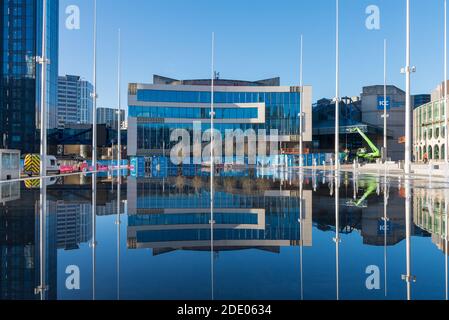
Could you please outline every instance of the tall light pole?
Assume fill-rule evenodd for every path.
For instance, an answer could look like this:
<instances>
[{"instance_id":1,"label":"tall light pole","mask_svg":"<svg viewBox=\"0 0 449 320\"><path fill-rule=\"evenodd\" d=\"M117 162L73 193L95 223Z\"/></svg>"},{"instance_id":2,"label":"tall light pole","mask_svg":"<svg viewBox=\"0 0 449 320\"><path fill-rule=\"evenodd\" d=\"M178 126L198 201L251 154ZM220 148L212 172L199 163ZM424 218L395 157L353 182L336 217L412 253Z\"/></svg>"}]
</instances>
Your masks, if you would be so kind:
<instances>
[{"instance_id":1,"label":"tall light pole","mask_svg":"<svg viewBox=\"0 0 449 320\"><path fill-rule=\"evenodd\" d=\"M299 119L299 128L300 132L299 151L299 162L301 170L303 166L303 130L304 132L303 123L303 115L304 117L303 110L303 97L304 93L303 82L303 35L301 35L300 42L300 98Z\"/></svg>"},{"instance_id":2,"label":"tall light pole","mask_svg":"<svg viewBox=\"0 0 449 320\"><path fill-rule=\"evenodd\" d=\"M97 244L96 237L96 216L97 194L97 176L96 172L97 168L96 163L97 165L97 100L98 96L97 91L97 0L94 0L94 12L93 35L93 91L92 96L93 100L92 121L93 126L92 129L92 166L94 172L92 176L92 192L91 196L92 200L92 238L91 242L92 254L92 299L96 301L96 248Z\"/></svg>"},{"instance_id":3,"label":"tall light pole","mask_svg":"<svg viewBox=\"0 0 449 320\"><path fill-rule=\"evenodd\" d=\"M40 214L39 218L40 236L39 244L40 248L40 284L38 288L36 288L36 294L40 295L41 300L45 300L47 291L46 282L46 224L47 208L46 185L47 153L47 109L46 105L47 87L46 83L47 79L47 66L50 62L47 58L47 0L42 0L43 5L42 12L43 16L42 21L42 41L41 56L37 58L37 62L41 65L40 110L40 161Z\"/></svg>"},{"instance_id":4,"label":"tall light pole","mask_svg":"<svg viewBox=\"0 0 449 320\"><path fill-rule=\"evenodd\" d=\"M92 141L92 166L96 172L97 156L97 100L98 96L97 91L97 0L94 0L94 7L93 40L93 83L93 91L92 96L93 100L92 119L93 128Z\"/></svg>"},{"instance_id":5,"label":"tall light pole","mask_svg":"<svg viewBox=\"0 0 449 320\"><path fill-rule=\"evenodd\" d=\"M118 30L118 60L117 83L117 88L118 108L117 112L118 130L118 144L117 160L118 164L117 173L117 214L116 218L117 234L117 294L117 300L121 299L120 298L120 229L121 221L120 217L121 205L121 29Z\"/></svg>"},{"instance_id":6,"label":"tall light pole","mask_svg":"<svg viewBox=\"0 0 449 320\"><path fill-rule=\"evenodd\" d=\"M40 159L41 157L40 166L40 176L45 177L47 172L46 171L47 147L47 88L47 66L50 62L47 57L47 0L43 0L43 7L42 11L43 15L42 22L42 40L41 56L36 58L41 67L40 107ZM44 183L45 183L44 179L41 183L41 188L45 188Z\"/></svg>"},{"instance_id":7,"label":"tall light pole","mask_svg":"<svg viewBox=\"0 0 449 320\"><path fill-rule=\"evenodd\" d=\"M339 117L340 113L339 84L339 0L336 0L336 86L335 109L335 170L338 175L340 169L339 152L339 138L340 130Z\"/></svg>"},{"instance_id":8,"label":"tall light pole","mask_svg":"<svg viewBox=\"0 0 449 320\"><path fill-rule=\"evenodd\" d=\"M405 131L405 174L408 175L411 173L411 144L412 140L411 127L411 87L410 83L411 73L412 72L410 62L410 0L406 0L406 65L405 69L406 79L406 94Z\"/></svg>"},{"instance_id":9,"label":"tall light pole","mask_svg":"<svg viewBox=\"0 0 449 320\"><path fill-rule=\"evenodd\" d=\"M214 94L215 66L214 68L215 60L215 34L213 31L212 35L211 66L211 109L210 116L211 144L210 159L211 163L210 184L210 208L211 212L210 221L211 243L211 295L213 301L214 299L214 226L215 222L214 217L214 173L215 169L214 158L214 119L215 115L214 106Z\"/></svg>"},{"instance_id":10,"label":"tall light pole","mask_svg":"<svg viewBox=\"0 0 449 320\"><path fill-rule=\"evenodd\" d=\"M447 56L447 0L444 0L444 95L445 103L444 101L445 115L445 135L446 139L445 146L445 159L447 164L449 164L449 134L448 130L449 128L449 124L448 119L449 119L448 96L448 90L447 83L448 79L447 70L447 61L448 63ZM445 169L449 170L448 168Z\"/></svg>"},{"instance_id":11,"label":"tall light pole","mask_svg":"<svg viewBox=\"0 0 449 320\"><path fill-rule=\"evenodd\" d=\"M118 71L117 78L118 76L117 83L117 96L118 100L117 109L118 107L117 114L117 131L118 139L117 144L118 150L117 154L118 170L118 184L120 184L121 180L121 173L120 169L121 165L121 29L119 29L118 32Z\"/></svg>"},{"instance_id":12,"label":"tall light pole","mask_svg":"<svg viewBox=\"0 0 449 320\"><path fill-rule=\"evenodd\" d=\"M388 144L387 137L388 133L387 128L387 120L388 116L387 111L387 63L387 41L385 38L384 43L384 112L383 116L384 120L384 161L386 161L388 157Z\"/></svg>"}]
</instances>

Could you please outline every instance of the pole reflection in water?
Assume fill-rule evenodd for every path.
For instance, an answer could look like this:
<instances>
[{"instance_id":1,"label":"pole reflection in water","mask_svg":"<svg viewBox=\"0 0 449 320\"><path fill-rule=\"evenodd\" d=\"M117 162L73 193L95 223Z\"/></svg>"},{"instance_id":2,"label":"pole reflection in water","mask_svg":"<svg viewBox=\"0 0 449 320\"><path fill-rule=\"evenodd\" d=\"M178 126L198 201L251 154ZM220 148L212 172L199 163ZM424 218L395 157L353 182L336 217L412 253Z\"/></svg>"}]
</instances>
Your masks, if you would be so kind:
<instances>
[{"instance_id":1,"label":"pole reflection in water","mask_svg":"<svg viewBox=\"0 0 449 320\"><path fill-rule=\"evenodd\" d=\"M387 177L385 174L384 179L384 214L383 218L384 224L384 289L385 297L389 296L388 295L388 270L387 258L388 249L387 251L388 245L388 241L389 223L388 214L389 190L389 182Z\"/></svg>"},{"instance_id":2,"label":"pole reflection in water","mask_svg":"<svg viewBox=\"0 0 449 320\"><path fill-rule=\"evenodd\" d=\"M92 299L96 301L96 278L95 280L96 274L96 248L97 244L96 235L96 219L97 211L96 213L97 203L97 173L94 172L92 175L92 238L91 242L92 256Z\"/></svg>"},{"instance_id":3,"label":"pole reflection in water","mask_svg":"<svg viewBox=\"0 0 449 320\"><path fill-rule=\"evenodd\" d=\"M449 231L448 219L449 213L449 203L448 190L445 190L445 286L446 300L449 300L449 282L448 284L449 278L448 262L449 252L449 239L448 235Z\"/></svg>"},{"instance_id":4,"label":"pole reflection in water","mask_svg":"<svg viewBox=\"0 0 449 320\"><path fill-rule=\"evenodd\" d=\"M40 252L39 261L39 285L36 289L35 293L39 296L41 300L47 300L47 292L48 288L46 282L46 267L47 249L46 251L47 227L46 221L47 217L47 182L45 178L40 178L40 190L39 213L39 254Z\"/></svg>"},{"instance_id":5,"label":"pole reflection in water","mask_svg":"<svg viewBox=\"0 0 449 320\"><path fill-rule=\"evenodd\" d=\"M303 169L301 166L300 170L299 181L299 212L300 234L300 241L299 245L300 251L300 290L301 300L304 300L304 295L303 274L303 247L304 243L303 234L303 221L304 217L303 206Z\"/></svg>"},{"instance_id":6,"label":"pole reflection in water","mask_svg":"<svg viewBox=\"0 0 449 320\"><path fill-rule=\"evenodd\" d=\"M215 138L214 133L214 119L215 115L214 108L214 86L215 74L214 65L215 43L215 35L216 34L212 33L212 60L211 67L211 103L210 122L211 128L210 137L211 143L210 148L210 213L211 211L210 217L211 257L211 299L214 300L214 223L215 225L214 216L214 176L215 172L214 143Z\"/></svg>"},{"instance_id":7,"label":"pole reflection in water","mask_svg":"<svg viewBox=\"0 0 449 320\"><path fill-rule=\"evenodd\" d=\"M120 216L121 210L121 185L122 181L121 176L121 172L119 168L118 172L117 183L117 209L116 219L115 223L117 227L117 259L116 263L117 271L117 300L120 300L120 244L121 220Z\"/></svg>"},{"instance_id":8,"label":"pole reflection in water","mask_svg":"<svg viewBox=\"0 0 449 320\"><path fill-rule=\"evenodd\" d=\"M411 271L411 243L412 221L412 216L411 212L412 208L412 197L410 181L409 177L407 177L405 183L405 193L406 197L405 202L405 208L406 230L406 275L403 276L403 280L407 283L407 300L412 300L411 284L417 280L413 277Z\"/></svg>"},{"instance_id":9,"label":"pole reflection in water","mask_svg":"<svg viewBox=\"0 0 449 320\"><path fill-rule=\"evenodd\" d=\"M340 240L341 242L340 236L340 232L339 227L340 229L339 218L340 220L339 211L340 194L339 187L339 173L335 171L335 181L334 185L335 189L335 231L336 235L334 239L336 252L336 300L340 300L339 276L339 254Z\"/></svg>"}]
</instances>

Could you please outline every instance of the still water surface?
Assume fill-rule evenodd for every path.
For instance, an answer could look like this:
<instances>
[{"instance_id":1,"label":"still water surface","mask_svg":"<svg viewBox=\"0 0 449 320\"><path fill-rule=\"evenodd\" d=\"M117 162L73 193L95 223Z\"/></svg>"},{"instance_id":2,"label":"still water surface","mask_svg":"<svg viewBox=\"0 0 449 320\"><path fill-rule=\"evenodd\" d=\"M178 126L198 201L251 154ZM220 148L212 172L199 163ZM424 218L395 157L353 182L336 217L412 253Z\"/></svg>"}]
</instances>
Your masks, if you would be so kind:
<instances>
[{"instance_id":1,"label":"still water surface","mask_svg":"<svg viewBox=\"0 0 449 320\"><path fill-rule=\"evenodd\" d=\"M449 183L425 178L404 181L394 177L342 174L337 178L330 172L276 172L249 170L238 172L218 171L214 181L213 207L211 211L210 176L205 172L178 169L162 177L127 177L75 175L49 179L46 188L40 188L41 180L1 183L0 217L0 299L190 299L287 299L291 300L310 299L341 300L362 299L447 299L447 251ZM79 284L76 276L79 269Z\"/></svg>"}]
</instances>

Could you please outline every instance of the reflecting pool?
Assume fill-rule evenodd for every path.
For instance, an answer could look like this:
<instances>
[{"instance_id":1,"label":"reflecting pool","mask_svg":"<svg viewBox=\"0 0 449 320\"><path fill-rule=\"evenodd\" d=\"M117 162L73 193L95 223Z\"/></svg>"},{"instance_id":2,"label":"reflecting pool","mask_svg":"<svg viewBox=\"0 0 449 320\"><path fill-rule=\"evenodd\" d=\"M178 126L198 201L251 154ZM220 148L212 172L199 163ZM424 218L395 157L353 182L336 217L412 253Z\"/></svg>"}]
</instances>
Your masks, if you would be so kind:
<instances>
[{"instance_id":1,"label":"reflecting pool","mask_svg":"<svg viewBox=\"0 0 449 320\"><path fill-rule=\"evenodd\" d=\"M97 300L107 299L194 300L284 299L288 300L419 299L448 299L448 225L449 183L429 177L404 180L399 177L378 175L374 176L316 171L277 171L246 169L240 171L216 170L212 179L208 170L180 167L169 170L168 174L137 177L109 173L72 175L42 179L0 183L0 299Z\"/></svg>"}]
</instances>

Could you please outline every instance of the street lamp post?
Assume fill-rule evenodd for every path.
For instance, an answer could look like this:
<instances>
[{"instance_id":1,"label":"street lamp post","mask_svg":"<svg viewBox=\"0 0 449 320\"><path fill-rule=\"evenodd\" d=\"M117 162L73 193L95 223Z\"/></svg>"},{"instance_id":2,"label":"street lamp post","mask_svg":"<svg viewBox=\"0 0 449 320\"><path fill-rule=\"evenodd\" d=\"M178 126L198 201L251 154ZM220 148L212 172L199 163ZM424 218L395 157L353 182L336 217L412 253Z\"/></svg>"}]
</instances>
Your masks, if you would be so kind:
<instances>
[{"instance_id":1,"label":"street lamp post","mask_svg":"<svg viewBox=\"0 0 449 320\"><path fill-rule=\"evenodd\" d=\"M383 116L384 120L384 153L383 158L384 156L384 161L386 162L388 158L388 141L387 134L388 136L387 125L387 120L388 116L387 109L388 108L387 103L387 41L385 38L384 43L384 112Z\"/></svg>"},{"instance_id":2,"label":"street lamp post","mask_svg":"<svg viewBox=\"0 0 449 320\"><path fill-rule=\"evenodd\" d=\"M211 65L211 100L210 123L210 137L211 141L210 162L211 163L210 168L210 212L211 210L210 219L211 247L211 295L213 301L214 299L214 226L215 222L214 217L214 173L215 169L214 158L214 119L215 115L214 106L214 92L215 69L214 65L215 61L215 33L212 33L212 49L211 56L212 54Z\"/></svg>"},{"instance_id":3,"label":"street lamp post","mask_svg":"<svg viewBox=\"0 0 449 320\"><path fill-rule=\"evenodd\" d=\"M299 145L299 160L300 168L302 169L304 164L303 161L303 130L304 132L303 123L303 97L304 93L303 82L303 35L301 35L300 46L300 98L299 119L299 127L300 133L299 140L300 138Z\"/></svg>"},{"instance_id":4,"label":"street lamp post","mask_svg":"<svg viewBox=\"0 0 449 320\"><path fill-rule=\"evenodd\" d=\"M93 62L93 89L92 96L93 100L92 119L93 129L92 127L93 132L92 137L92 166L96 172L97 156L97 100L98 96L97 91L97 0L94 0L94 21L93 26L94 24L93 36L94 40L93 47L93 55L94 53Z\"/></svg>"},{"instance_id":5,"label":"street lamp post","mask_svg":"<svg viewBox=\"0 0 449 320\"><path fill-rule=\"evenodd\" d=\"M448 97L448 90L447 83L448 79L447 70L447 18L447 0L444 0L444 94L445 122L445 136L446 140L445 145L445 159L447 164L449 164L449 133L448 131L449 127L448 118L449 120ZM449 168L445 169L449 170Z\"/></svg>"},{"instance_id":6,"label":"street lamp post","mask_svg":"<svg viewBox=\"0 0 449 320\"><path fill-rule=\"evenodd\" d=\"M120 184L121 178L121 170L120 172L121 164L121 31L119 28L118 33L118 59L117 90L118 106L117 115L117 136L118 134L117 143L117 149L118 147L117 156L117 160L118 180L118 184Z\"/></svg>"},{"instance_id":7,"label":"street lamp post","mask_svg":"<svg viewBox=\"0 0 449 320\"><path fill-rule=\"evenodd\" d=\"M339 152L339 138L340 130L339 125L340 127L339 120L340 111L339 88L339 0L336 0L336 86L335 109L335 170L337 175L340 169Z\"/></svg>"},{"instance_id":8,"label":"street lamp post","mask_svg":"<svg viewBox=\"0 0 449 320\"><path fill-rule=\"evenodd\" d=\"M410 0L406 0L406 65L405 69L406 79L406 94L405 131L405 174L408 175L411 173L411 144L412 140L411 129L411 79L411 75L412 69L410 63Z\"/></svg>"}]
</instances>

